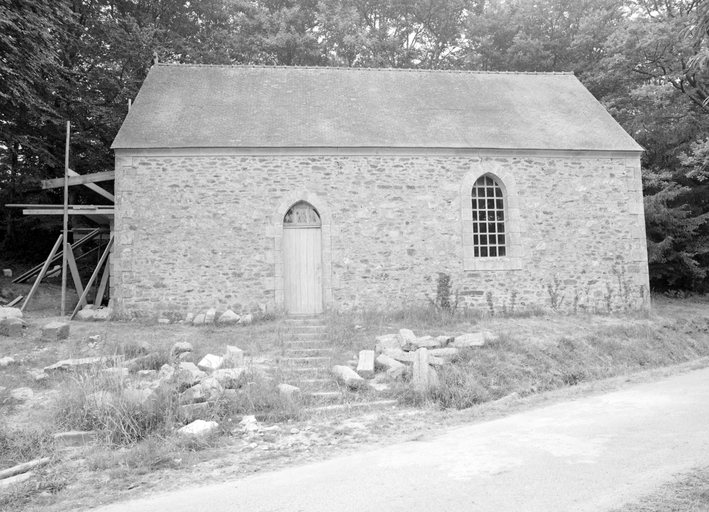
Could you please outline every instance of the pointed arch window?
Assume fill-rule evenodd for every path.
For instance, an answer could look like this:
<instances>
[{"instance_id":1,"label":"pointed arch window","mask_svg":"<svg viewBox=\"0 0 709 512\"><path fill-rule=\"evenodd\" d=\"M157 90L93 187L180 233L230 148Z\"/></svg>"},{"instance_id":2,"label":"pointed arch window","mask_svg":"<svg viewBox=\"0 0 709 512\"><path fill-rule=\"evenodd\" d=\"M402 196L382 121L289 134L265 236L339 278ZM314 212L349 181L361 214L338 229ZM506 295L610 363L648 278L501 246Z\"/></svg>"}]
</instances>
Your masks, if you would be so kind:
<instances>
[{"instance_id":1,"label":"pointed arch window","mask_svg":"<svg viewBox=\"0 0 709 512\"><path fill-rule=\"evenodd\" d=\"M489 258L504 257L508 255L508 238L506 226L505 199L503 190L497 180L487 174L478 178L472 188L471 194L472 210L473 248L473 256L477 258Z\"/></svg>"}]
</instances>

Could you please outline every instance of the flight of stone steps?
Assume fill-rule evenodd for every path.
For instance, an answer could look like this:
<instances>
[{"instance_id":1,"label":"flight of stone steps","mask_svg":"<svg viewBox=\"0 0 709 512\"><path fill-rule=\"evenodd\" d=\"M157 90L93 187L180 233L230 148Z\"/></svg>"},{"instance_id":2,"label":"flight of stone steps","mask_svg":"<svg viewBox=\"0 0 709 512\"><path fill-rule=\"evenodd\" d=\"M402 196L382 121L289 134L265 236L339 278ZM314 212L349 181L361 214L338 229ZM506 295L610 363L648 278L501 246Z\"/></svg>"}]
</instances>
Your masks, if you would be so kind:
<instances>
[{"instance_id":1,"label":"flight of stone steps","mask_svg":"<svg viewBox=\"0 0 709 512\"><path fill-rule=\"evenodd\" d=\"M308 395L316 402L329 402L339 400L342 395L331 375L333 348L327 337L327 327L321 316L315 316L307 317L300 316L285 318L284 343L283 355L280 360L280 368L284 382L299 387L304 395Z\"/></svg>"}]
</instances>

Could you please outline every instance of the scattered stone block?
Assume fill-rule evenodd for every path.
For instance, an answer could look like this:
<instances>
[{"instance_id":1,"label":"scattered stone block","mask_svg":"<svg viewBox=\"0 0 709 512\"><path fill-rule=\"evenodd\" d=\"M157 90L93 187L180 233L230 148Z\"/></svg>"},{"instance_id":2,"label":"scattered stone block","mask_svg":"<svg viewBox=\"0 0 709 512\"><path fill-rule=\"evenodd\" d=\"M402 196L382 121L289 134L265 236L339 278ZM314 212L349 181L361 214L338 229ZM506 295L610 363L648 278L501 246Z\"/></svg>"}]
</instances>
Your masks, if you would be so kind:
<instances>
[{"instance_id":1,"label":"scattered stone block","mask_svg":"<svg viewBox=\"0 0 709 512\"><path fill-rule=\"evenodd\" d=\"M217 325L225 325L236 324L240 320L240 316L230 309L228 309L223 313L221 314L217 320Z\"/></svg>"},{"instance_id":2,"label":"scattered stone block","mask_svg":"<svg viewBox=\"0 0 709 512\"><path fill-rule=\"evenodd\" d=\"M351 368L347 366L336 365L331 369L336 378L342 382L348 387L352 389L357 389L361 387L365 384L365 380L360 376Z\"/></svg>"},{"instance_id":3,"label":"scattered stone block","mask_svg":"<svg viewBox=\"0 0 709 512\"><path fill-rule=\"evenodd\" d=\"M170 354L172 358L186 352L192 352L193 348L192 344L188 342L177 342L172 346Z\"/></svg>"},{"instance_id":4,"label":"scattered stone block","mask_svg":"<svg viewBox=\"0 0 709 512\"><path fill-rule=\"evenodd\" d=\"M397 378L401 376L405 372L406 365L385 354L380 354L376 359L376 363L386 369L387 375L393 378Z\"/></svg>"},{"instance_id":5,"label":"scattered stone block","mask_svg":"<svg viewBox=\"0 0 709 512\"><path fill-rule=\"evenodd\" d=\"M439 348L440 346L439 342L431 336L425 336L409 340L404 344L402 344L401 348L406 351L415 351L421 348Z\"/></svg>"},{"instance_id":6,"label":"scattered stone block","mask_svg":"<svg viewBox=\"0 0 709 512\"><path fill-rule=\"evenodd\" d=\"M195 315L192 313L188 313L185 318L185 323L191 323L194 321Z\"/></svg>"},{"instance_id":7,"label":"scattered stone block","mask_svg":"<svg viewBox=\"0 0 709 512\"><path fill-rule=\"evenodd\" d=\"M101 341L101 336L99 335L91 335L93 336L89 336L87 339L89 343L94 343L94 344L102 342Z\"/></svg>"},{"instance_id":8,"label":"scattered stone block","mask_svg":"<svg viewBox=\"0 0 709 512\"><path fill-rule=\"evenodd\" d=\"M400 348L405 349L406 346L416 341L416 337L412 330L406 329L400 329L397 335L397 340L398 338Z\"/></svg>"},{"instance_id":9,"label":"scattered stone block","mask_svg":"<svg viewBox=\"0 0 709 512\"><path fill-rule=\"evenodd\" d=\"M2 479L0 479L0 488L7 487L11 485L18 484L29 479L35 474L32 470L27 472L10 477Z\"/></svg>"},{"instance_id":10,"label":"scattered stone block","mask_svg":"<svg viewBox=\"0 0 709 512\"><path fill-rule=\"evenodd\" d=\"M438 342L440 347L445 347L455 340L455 338L451 336L439 336L435 338Z\"/></svg>"},{"instance_id":11,"label":"scattered stone block","mask_svg":"<svg viewBox=\"0 0 709 512\"><path fill-rule=\"evenodd\" d=\"M9 307L0 307L0 319L13 317L16 318L23 318L23 313L19 308Z\"/></svg>"},{"instance_id":12,"label":"scattered stone block","mask_svg":"<svg viewBox=\"0 0 709 512\"><path fill-rule=\"evenodd\" d=\"M43 370L37 369L30 369L26 371L30 374L30 375L35 381L36 382L41 382L45 381L49 377L48 376Z\"/></svg>"},{"instance_id":13,"label":"scattered stone block","mask_svg":"<svg viewBox=\"0 0 709 512\"><path fill-rule=\"evenodd\" d=\"M19 318L15 317L8 317L0 320L0 335L11 337L20 337L22 334L22 330L25 324L24 321Z\"/></svg>"},{"instance_id":14,"label":"scattered stone block","mask_svg":"<svg viewBox=\"0 0 709 512\"><path fill-rule=\"evenodd\" d=\"M224 360L225 359L221 357L216 355L208 354L197 364L198 368L204 371L213 371L218 369L222 367Z\"/></svg>"},{"instance_id":15,"label":"scattered stone block","mask_svg":"<svg viewBox=\"0 0 709 512\"><path fill-rule=\"evenodd\" d=\"M375 354L373 350L363 350L359 352L359 359L356 372L363 378L367 379L371 379L374 375L374 354Z\"/></svg>"},{"instance_id":16,"label":"scattered stone block","mask_svg":"<svg viewBox=\"0 0 709 512\"><path fill-rule=\"evenodd\" d=\"M124 367L116 367L114 368L105 368L100 370L100 373L110 378L114 378L122 382L122 381L129 376L129 369Z\"/></svg>"},{"instance_id":17,"label":"scattered stone block","mask_svg":"<svg viewBox=\"0 0 709 512\"><path fill-rule=\"evenodd\" d=\"M24 402L33 398L34 394L33 390L28 387L19 387L21 388L16 388L10 391L10 396L14 399L19 401Z\"/></svg>"},{"instance_id":18,"label":"scattered stone block","mask_svg":"<svg viewBox=\"0 0 709 512\"><path fill-rule=\"evenodd\" d=\"M170 319L166 318L159 318L158 321L159 324L168 324L170 323Z\"/></svg>"},{"instance_id":19,"label":"scattered stone block","mask_svg":"<svg viewBox=\"0 0 709 512\"><path fill-rule=\"evenodd\" d=\"M212 308L211 308L206 311L205 316L204 323L207 324L212 324L215 322L216 314L216 309Z\"/></svg>"},{"instance_id":20,"label":"scattered stone block","mask_svg":"<svg viewBox=\"0 0 709 512\"><path fill-rule=\"evenodd\" d=\"M206 395L203 389L199 383L198 383L182 392L180 395L180 403L185 404L205 402L206 400Z\"/></svg>"},{"instance_id":21,"label":"scattered stone block","mask_svg":"<svg viewBox=\"0 0 709 512\"><path fill-rule=\"evenodd\" d=\"M249 313L243 316L239 319L238 324L244 325L248 325L252 323L253 321L253 315Z\"/></svg>"},{"instance_id":22,"label":"scattered stone block","mask_svg":"<svg viewBox=\"0 0 709 512\"><path fill-rule=\"evenodd\" d=\"M213 372L211 376L212 377L218 380L222 387L228 389L238 389L242 383L241 377L244 371L243 367L238 369L220 369Z\"/></svg>"},{"instance_id":23,"label":"scattered stone block","mask_svg":"<svg viewBox=\"0 0 709 512\"><path fill-rule=\"evenodd\" d=\"M412 363L415 361L416 357L414 352L406 352L401 349L387 349L384 354L400 362L405 363Z\"/></svg>"},{"instance_id":24,"label":"scattered stone block","mask_svg":"<svg viewBox=\"0 0 709 512\"><path fill-rule=\"evenodd\" d=\"M454 347L447 347L443 348L429 349L429 355L433 357L440 358L446 362L450 362L457 357L459 353L459 349Z\"/></svg>"},{"instance_id":25,"label":"scattered stone block","mask_svg":"<svg viewBox=\"0 0 709 512\"><path fill-rule=\"evenodd\" d=\"M123 396L124 402L131 406L136 407L142 405L149 400L154 393L154 391L150 389L141 389L127 388L123 390Z\"/></svg>"},{"instance_id":26,"label":"scattered stone block","mask_svg":"<svg viewBox=\"0 0 709 512\"><path fill-rule=\"evenodd\" d=\"M202 419L211 415L211 405L205 401L200 403L187 404L179 406L178 413L181 418L185 421L191 422L198 419Z\"/></svg>"},{"instance_id":27,"label":"scattered stone block","mask_svg":"<svg viewBox=\"0 0 709 512\"><path fill-rule=\"evenodd\" d=\"M175 368L170 365L164 364L160 369L158 373L158 379L161 381L167 381L173 379L175 372Z\"/></svg>"},{"instance_id":28,"label":"scattered stone block","mask_svg":"<svg viewBox=\"0 0 709 512\"><path fill-rule=\"evenodd\" d=\"M68 323L55 321L47 324L42 328L42 341L58 341L66 339L69 337L70 328Z\"/></svg>"},{"instance_id":29,"label":"scattered stone block","mask_svg":"<svg viewBox=\"0 0 709 512\"><path fill-rule=\"evenodd\" d=\"M96 308L91 305L87 305L80 311L76 315L75 319L81 321L105 321L109 319L112 313L112 308L104 307Z\"/></svg>"},{"instance_id":30,"label":"scattered stone block","mask_svg":"<svg viewBox=\"0 0 709 512\"><path fill-rule=\"evenodd\" d=\"M234 368L243 367L244 365L244 354L242 350L235 346L227 345L225 354L224 359L224 363L226 367Z\"/></svg>"},{"instance_id":31,"label":"scattered stone block","mask_svg":"<svg viewBox=\"0 0 709 512\"><path fill-rule=\"evenodd\" d=\"M98 434L94 431L71 431L54 434L54 440L57 447L71 447L84 446L95 442Z\"/></svg>"},{"instance_id":32,"label":"scattered stone block","mask_svg":"<svg viewBox=\"0 0 709 512\"><path fill-rule=\"evenodd\" d=\"M378 392L383 392L389 390L389 385L385 383L377 382L369 382L368 385L373 389Z\"/></svg>"},{"instance_id":33,"label":"scattered stone block","mask_svg":"<svg viewBox=\"0 0 709 512\"><path fill-rule=\"evenodd\" d=\"M389 334L385 335L375 337L376 343L375 349L377 353L382 353L388 349L397 349L401 348L398 338L398 334Z\"/></svg>"},{"instance_id":34,"label":"scattered stone block","mask_svg":"<svg viewBox=\"0 0 709 512\"><path fill-rule=\"evenodd\" d=\"M454 341L449 345L456 348L467 348L477 346L483 346L485 343L485 338L483 333L470 333L459 336L456 336Z\"/></svg>"},{"instance_id":35,"label":"scattered stone block","mask_svg":"<svg viewBox=\"0 0 709 512\"><path fill-rule=\"evenodd\" d=\"M212 401L216 400L221 397L224 391L224 387L220 384L219 380L213 377L207 377L201 380L200 385L205 396L207 401Z\"/></svg>"},{"instance_id":36,"label":"scattered stone block","mask_svg":"<svg viewBox=\"0 0 709 512\"><path fill-rule=\"evenodd\" d=\"M205 436L216 431L218 427L218 423L214 421L195 420L191 423L177 430L178 434L188 436L197 436L195 437Z\"/></svg>"},{"instance_id":37,"label":"scattered stone block","mask_svg":"<svg viewBox=\"0 0 709 512\"><path fill-rule=\"evenodd\" d=\"M192 323L194 325L203 325L205 322L205 317L206 315L202 313L203 314L200 314L196 315Z\"/></svg>"},{"instance_id":38,"label":"scattered stone block","mask_svg":"<svg viewBox=\"0 0 709 512\"><path fill-rule=\"evenodd\" d=\"M254 415L245 415L239 423L243 430L253 432L261 429L261 427L256 419Z\"/></svg>"},{"instance_id":39,"label":"scattered stone block","mask_svg":"<svg viewBox=\"0 0 709 512\"><path fill-rule=\"evenodd\" d=\"M206 376L206 373L200 370L194 363L188 362L180 362L178 368L181 372L189 372L196 383Z\"/></svg>"},{"instance_id":40,"label":"scattered stone block","mask_svg":"<svg viewBox=\"0 0 709 512\"><path fill-rule=\"evenodd\" d=\"M105 363L108 360L104 357L90 357L88 358L68 359L60 361L44 368L44 372L51 372L61 370L65 371L72 370L84 369L93 367L97 365Z\"/></svg>"},{"instance_id":41,"label":"scattered stone block","mask_svg":"<svg viewBox=\"0 0 709 512\"><path fill-rule=\"evenodd\" d=\"M14 363L16 363L15 362L14 358L7 356L6 357L0 358L0 367L6 367Z\"/></svg>"},{"instance_id":42,"label":"scattered stone block","mask_svg":"<svg viewBox=\"0 0 709 512\"><path fill-rule=\"evenodd\" d=\"M431 369L429 365L429 359L428 350L425 348L420 348L415 352L416 356L413 366L413 377L412 381L414 389L419 392L425 392L429 390L431 386L432 377L431 376Z\"/></svg>"},{"instance_id":43,"label":"scattered stone block","mask_svg":"<svg viewBox=\"0 0 709 512\"><path fill-rule=\"evenodd\" d=\"M157 376L157 372L156 370L152 370L148 369L150 370L139 370L137 373L138 376L142 378L150 378L155 377ZM172 369L174 374L174 369L170 366L169 365L165 365L163 366L167 366Z\"/></svg>"},{"instance_id":44,"label":"scattered stone block","mask_svg":"<svg viewBox=\"0 0 709 512\"><path fill-rule=\"evenodd\" d=\"M280 395L289 399L294 399L299 398L301 394L301 390L296 386L291 385L283 383L278 385L278 388Z\"/></svg>"},{"instance_id":45,"label":"scattered stone block","mask_svg":"<svg viewBox=\"0 0 709 512\"><path fill-rule=\"evenodd\" d=\"M6 277L12 277L12 270L10 269L3 269L3 276Z\"/></svg>"}]
</instances>

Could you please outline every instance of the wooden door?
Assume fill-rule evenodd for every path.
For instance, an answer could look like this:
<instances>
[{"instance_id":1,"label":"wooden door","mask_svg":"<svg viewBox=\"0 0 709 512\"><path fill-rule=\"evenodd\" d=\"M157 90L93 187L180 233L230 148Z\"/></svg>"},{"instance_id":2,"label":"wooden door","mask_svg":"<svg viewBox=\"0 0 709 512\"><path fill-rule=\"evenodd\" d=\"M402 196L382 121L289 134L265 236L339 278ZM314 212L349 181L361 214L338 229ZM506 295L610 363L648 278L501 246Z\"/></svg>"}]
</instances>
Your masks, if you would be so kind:
<instances>
[{"instance_id":1,"label":"wooden door","mask_svg":"<svg viewBox=\"0 0 709 512\"><path fill-rule=\"evenodd\" d=\"M290 314L317 314L323 312L322 301L322 241L320 219L313 207L306 203L297 203L286 215L284 219L283 245L284 269L284 298L286 312Z\"/></svg>"}]
</instances>

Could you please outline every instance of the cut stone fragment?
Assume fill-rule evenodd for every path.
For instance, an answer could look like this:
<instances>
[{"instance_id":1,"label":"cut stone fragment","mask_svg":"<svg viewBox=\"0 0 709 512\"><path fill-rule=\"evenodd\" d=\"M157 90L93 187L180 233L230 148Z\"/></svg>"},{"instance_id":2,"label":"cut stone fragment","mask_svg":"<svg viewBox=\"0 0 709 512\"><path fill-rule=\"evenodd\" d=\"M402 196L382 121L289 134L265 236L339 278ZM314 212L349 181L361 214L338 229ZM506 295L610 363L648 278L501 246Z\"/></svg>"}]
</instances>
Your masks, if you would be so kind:
<instances>
[{"instance_id":1,"label":"cut stone fragment","mask_svg":"<svg viewBox=\"0 0 709 512\"><path fill-rule=\"evenodd\" d=\"M208 377L203 379L200 383L200 385L205 396L207 401L212 401L216 400L221 397L224 391L224 387L220 384L219 380L213 377Z\"/></svg>"},{"instance_id":2,"label":"cut stone fragment","mask_svg":"<svg viewBox=\"0 0 709 512\"><path fill-rule=\"evenodd\" d=\"M278 385L279 393L283 396L290 399L294 399L300 396L301 392L300 388L288 384L282 383Z\"/></svg>"},{"instance_id":3,"label":"cut stone fragment","mask_svg":"<svg viewBox=\"0 0 709 512\"><path fill-rule=\"evenodd\" d=\"M202 314L198 314L194 319L192 323L194 325L203 325L205 322L205 316L206 316L203 312Z\"/></svg>"},{"instance_id":4,"label":"cut stone fragment","mask_svg":"<svg viewBox=\"0 0 709 512\"><path fill-rule=\"evenodd\" d=\"M378 336L375 338L376 342L376 353L382 353L388 349L396 349L400 348L400 345L397 334L388 334L386 335Z\"/></svg>"},{"instance_id":5,"label":"cut stone fragment","mask_svg":"<svg viewBox=\"0 0 709 512\"><path fill-rule=\"evenodd\" d=\"M397 338L400 346L403 350L409 344L415 341L416 337L412 330L406 329L400 329L398 335L397 333Z\"/></svg>"},{"instance_id":6,"label":"cut stone fragment","mask_svg":"<svg viewBox=\"0 0 709 512\"><path fill-rule=\"evenodd\" d=\"M93 443L97 437L97 433L94 431L69 431L60 433L54 434L54 440L56 445L60 447L67 447L82 446Z\"/></svg>"},{"instance_id":7,"label":"cut stone fragment","mask_svg":"<svg viewBox=\"0 0 709 512\"><path fill-rule=\"evenodd\" d=\"M222 387L228 389L235 389L239 388L242 382L241 377L244 371L243 367L236 369L220 369L213 372L211 376L212 377L218 380Z\"/></svg>"},{"instance_id":8,"label":"cut stone fragment","mask_svg":"<svg viewBox=\"0 0 709 512\"><path fill-rule=\"evenodd\" d=\"M213 324L215 320L216 316L216 309L212 308L210 308L210 309L206 311L205 316L204 323L207 324Z\"/></svg>"},{"instance_id":9,"label":"cut stone fragment","mask_svg":"<svg viewBox=\"0 0 709 512\"><path fill-rule=\"evenodd\" d=\"M401 349L388 349L387 349L384 354L400 362L407 363L413 363L416 357L414 352L406 352Z\"/></svg>"},{"instance_id":10,"label":"cut stone fragment","mask_svg":"<svg viewBox=\"0 0 709 512\"><path fill-rule=\"evenodd\" d=\"M422 348L415 351L416 359L413 366L413 386L416 391L421 392L425 392L429 390L431 386L431 369L429 365L429 358L428 351L426 348Z\"/></svg>"},{"instance_id":11,"label":"cut stone fragment","mask_svg":"<svg viewBox=\"0 0 709 512\"><path fill-rule=\"evenodd\" d=\"M42 328L42 341L58 341L66 339L69 337L70 328L68 323L54 321L47 324Z\"/></svg>"},{"instance_id":12,"label":"cut stone fragment","mask_svg":"<svg viewBox=\"0 0 709 512\"><path fill-rule=\"evenodd\" d=\"M244 352L240 348L231 345L227 345L225 354L224 359L224 364L226 367L233 368L244 367Z\"/></svg>"},{"instance_id":13,"label":"cut stone fragment","mask_svg":"<svg viewBox=\"0 0 709 512\"><path fill-rule=\"evenodd\" d=\"M397 378L401 376L405 372L406 365L385 354L380 354L376 359L376 363L381 366L385 368L388 376L392 378Z\"/></svg>"},{"instance_id":14,"label":"cut stone fragment","mask_svg":"<svg viewBox=\"0 0 709 512\"><path fill-rule=\"evenodd\" d=\"M404 344L402 344L401 348L406 351L415 351L421 348L439 348L441 345L437 340L430 336L425 336L417 338L410 339Z\"/></svg>"},{"instance_id":15,"label":"cut stone fragment","mask_svg":"<svg viewBox=\"0 0 709 512\"><path fill-rule=\"evenodd\" d=\"M253 315L249 313L249 314L243 316L239 319L238 323L243 325L247 325L252 323L253 321Z\"/></svg>"},{"instance_id":16,"label":"cut stone fragment","mask_svg":"<svg viewBox=\"0 0 709 512\"><path fill-rule=\"evenodd\" d=\"M10 395L13 399L24 402L33 398L34 394L33 390L28 387L19 387L21 388L16 388L10 391Z\"/></svg>"},{"instance_id":17,"label":"cut stone fragment","mask_svg":"<svg viewBox=\"0 0 709 512\"><path fill-rule=\"evenodd\" d=\"M208 354L197 364L198 368L204 371L211 371L216 370L222 367L224 360L225 359L221 357L216 355Z\"/></svg>"},{"instance_id":18,"label":"cut stone fragment","mask_svg":"<svg viewBox=\"0 0 709 512\"><path fill-rule=\"evenodd\" d=\"M459 349L454 347L448 347L444 348L430 349L429 354L430 356L439 358L445 361L445 362L449 362L456 358L459 353Z\"/></svg>"},{"instance_id":19,"label":"cut stone fragment","mask_svg":"<svg viewBox=\"0 0 709 512\"><path fill-rule=\"evenodd\" d=\"M216 323L220 325L226 325L235 324L240 320L240 316L230 309L227 309L224 313L220 315Z\"/></svg>"},{"instance_id":20,"label":"cut stone fragment","mask_svg":"<svg viewBox=\"0 0 709 512\"><path fill-rule=\"evenodd\" d=\"M357 367L357 373L363 378L367 379L371 379L374 375L374 356L375 354L373 350L363 350L359 352L359 359Z\"/></svg>"},{"instance_id":21,"label":"cut stone fragment","mask_svg":"<svg viewBox=\"0 0 709 512\"><path fill-rule=\"evenodd\" d=\"M19 308L9 307L0 307L0 319L13 317L16 318L23 318L23 313Z\"/></svg>"},{"instance_id":22,"label":"cut stone fragment","mask_svg":"<svg viewBox=\"0 0 709 512\"><path fill-rule=\"evenodd\" d=\"M181 428L177 431L179 435L192 436L204 436L216 431L218 427L218 423L214 421L195 420L191 423Z\"/></svg>"},{"instance_id":23,"label":"cut stone fragment","mask_svg":"<svg viewBox=\"0 0 709 512\"><path fill-rule=\"evenodd\" d=\"M333 374L348 387L352 389L356 389L361 387L365 384L365 380L361 377L351 368L347 366L335 365L332 369Z\"/></svg>"},{"instance_id":24,"label":"cut stone fragment","mask_svg":"<svg viewBox=\"0 0 709 512\"><path fill-rule=\"evenodd\" d=\"M170 354L172 358L182 353L187 352L193 352L193 347L191 343L182 341L184 342L177 342L172 346Z\"/></svg>"},{"instance_id":25,"label":"cut stone fragment","mask_svg":"<svg viewBox=\"0 0 709 512\"><path fill-rule=\"evenodd\" d=\"M22 334L22 330L25 324L25 322L19 318L15 317L8 317L0 320L0 335L11 337L20 337Z\"/></svg>"},{"instance_id":26,"label":"cut stone fragment","mask_svg":"<svg viewBox=\"0 0 709 512\"><path fill-rule=\"evenodd\" d=\"M485 338L483 333L470 333L459 336L456 336L453 342L448 345L457 348L467 348L477 346L483 346L485 343Z\"/></svg>"},{"instance_id":27,"label":"cut stone fragment","mask_svg":"<svg viewBox=\"0 0 709 512\"><path fill-rule=\"evenodd\" d=\"M59 370L74 370L90 368L106 362L108 358L102 357L91 357L87 358L71 359L62 360L44 368L45 373Z\"/></svg>"}]
</instances>

